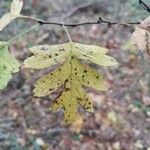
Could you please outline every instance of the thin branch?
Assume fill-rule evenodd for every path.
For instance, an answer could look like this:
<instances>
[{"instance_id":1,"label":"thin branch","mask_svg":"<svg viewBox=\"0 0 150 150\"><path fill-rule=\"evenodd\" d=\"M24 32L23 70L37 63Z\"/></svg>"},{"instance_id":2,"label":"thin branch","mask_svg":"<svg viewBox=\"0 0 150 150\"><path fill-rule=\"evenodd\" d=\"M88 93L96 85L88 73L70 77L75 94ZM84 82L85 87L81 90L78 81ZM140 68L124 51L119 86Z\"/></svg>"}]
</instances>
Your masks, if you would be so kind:
<instances>
[{"instance_id":1,"label":"thin branch","mask_svg":"<svg viewBox=\"0 0 150 150\"><path fill-rule=\"evenodd\" d=\"M128 26L137 25L141 23L142 22L127 22L126 24L126 22L110 21L103 19L100 17L95 21L90 21L78 23L64 23L56 22L52 22L41 20L40 19L28 16L20 16L20 18L27 19L34 21L40 24L41 25L47 24L51 25L66 26L73 27L86 25L97 24L107 24L110 28L110 26L118 24L119 25Z\"/></svg>"},{"instance_id":2,"label":"thin branch","mask_svg":"<svg viewBox=\"0 0 150 150\"><path fill-rule=\"evenodd\" d=\"M150 13L150 8L143 0L139 0L139 4L148 12Z\"/></svg>"}]
</instances>

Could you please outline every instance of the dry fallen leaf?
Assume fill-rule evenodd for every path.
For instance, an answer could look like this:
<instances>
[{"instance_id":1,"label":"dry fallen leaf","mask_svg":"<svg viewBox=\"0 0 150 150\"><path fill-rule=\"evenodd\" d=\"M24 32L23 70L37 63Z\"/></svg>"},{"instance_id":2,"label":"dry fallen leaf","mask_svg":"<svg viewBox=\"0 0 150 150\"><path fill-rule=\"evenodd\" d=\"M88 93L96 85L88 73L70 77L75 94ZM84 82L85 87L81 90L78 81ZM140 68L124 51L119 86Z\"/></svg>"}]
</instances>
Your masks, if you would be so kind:
<instances>
[{"instance_id":1,"label":"dry fallen leaf","mask_svg":"<svg viewBox=\"0 0 150 150\"><path fill-rule=\"evenodd\" d=\"M146 30L139 28L141 27L136 27L135 31L134 31L130 40L131 45L136 45L136 46L138 49L144 51L142 50L147 50L148 54L150 53L150 32L149 32Z\"/></svg>"},{"instance_id":2,"label":"dry fallen leaf","mask_svg":"<svg viewBox=\"0 0 150 150\"><path fill-rule=\"evenodd\" d=\"M150 32L150 16L148 17L143 21L142 22L140 25L140 29L141 28Z\"/></svg>"}]
</instances>

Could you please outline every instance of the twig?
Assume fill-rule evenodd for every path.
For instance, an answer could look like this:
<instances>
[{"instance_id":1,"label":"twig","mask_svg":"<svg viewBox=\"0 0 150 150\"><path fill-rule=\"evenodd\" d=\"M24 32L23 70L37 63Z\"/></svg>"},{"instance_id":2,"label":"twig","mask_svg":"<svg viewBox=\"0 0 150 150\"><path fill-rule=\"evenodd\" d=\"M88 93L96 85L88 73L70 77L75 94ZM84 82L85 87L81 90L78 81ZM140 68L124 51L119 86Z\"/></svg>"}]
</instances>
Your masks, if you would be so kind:
<instances>
[{"instance_id":1,"label":"twig","mask_svg":"<svg viewBox=\"0 0 150 150\"><path fill-rule=\"evenodd\" d=\"M148 12L150 13L150 8L143 0L139 0L139 4Z\"/></svg>"},{"instance_id":2,"label":"twig","mask_svg":"<svg viewBox=\"0 0 150 150\"><path fill-rule=\"evenodd\" d=\"M72 42L70 35L66 27L63 25L63 27L65 30L67 34L69 41Z\"/></svg>"},{"instance_id":3,"label":"twig","mask_svg":"<svg viewBox=\"0 0 150 150\"><path fill-rule=\"evenodd\" d=\"M28 16L20 16L20 18L27 19L34 21L40 24L41 25L48 24L62 26L66 26L73 27L86 25L97 24L107 24L110 28L110 26L118 24L119 25L129 26L133 25L137 25L141 23L142 22L130 22L126 23L124 22L110 21L103 19L100 17L99 16L98 20L94 21L90 21L78 23L64 23L56 22L52 22L41 20L40 19Z\"/></svg>"}]
</instances>

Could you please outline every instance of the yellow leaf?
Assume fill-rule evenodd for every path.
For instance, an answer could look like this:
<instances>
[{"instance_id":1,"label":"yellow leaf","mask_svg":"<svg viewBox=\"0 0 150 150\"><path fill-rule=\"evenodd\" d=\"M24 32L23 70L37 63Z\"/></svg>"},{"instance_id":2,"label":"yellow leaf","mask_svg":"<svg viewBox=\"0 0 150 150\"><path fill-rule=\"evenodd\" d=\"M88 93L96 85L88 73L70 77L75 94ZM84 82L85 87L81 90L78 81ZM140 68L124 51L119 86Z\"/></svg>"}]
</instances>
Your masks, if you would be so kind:
<instances>
[{"instance_id":1,"label":"yellow leaf","mask_svg":"<svg viewBox=\"0 0 150 150\"><path fill-rule=\"evenodd\" d=\"M67 123L71 123L76 119L78 112L77 113L78 108L78 104L79 104L88 111L91 112L93 112L93 105L91 101L87 95L83 90L81 85L80 85L78 81L75 81L72 77L72 81L71 79L66 82L65 85L64 90L57 100L55 100L51 106L50 110L56 110L62 108L64 109L64 116L65 120ZM78 91L83 91L79 93L78 92Z\"/></svg>"},{"instance_id":2,"label":"yellow leaf","mask_svg":"<svg viewBox=\"0 0 150 150\"><path fill-rule=\"evenodd\" d=\"M83 108L89 112L94 112L93 105L91 101L91 99L84 90L82 86L86 83L88 83L88 85L92 85L95 87L97 87L102 90L106 90L106 86L104 84L104 81L102 77L95 71L86 68L85 70L84 66L82 69L82 64L80 63L78 59L74 58L73 57L71 63L67 63L71 66L65 67L68 68L69 72L67 72L67 75L69 75L65 80L64 91L57 100L53 102L52 107L51 105L52 110L54 110L62 108L65 110L65 119L67 123L70 123L75 120L77 114L77 110L78 104L82 106ZM40 91L42 92L43 91L44 93L44 89ZM79 68L80 68L80 70L76 70ZM75 68L74 66L75 63ZM38 87L40 86L39 84ZM64 77L63 75L62 77ZM102 83L103 85L101 85Z\"/></svg>"},{"instance_id":3,"label":"yellow leaf","mask_svg":"<svg viewBox=\"0 0 150 150\"><path fill-rule=\"evenodd\" d=\"M64 118L67 123L72 123L76 118L78 114L78 107L79 105L87 111L92 113L94 110L93 105L91 99L88 95L84 89L84 86L92 87L98 90L107 90L106 83L101 74L91 67L81 63L80 59L88 60L97 64L108 66L112 65L117 64L116 60L115 60L109 56L105 55L107 53L107 49L100 47L92 45L85 45L77 43L69 42L69 43L54 45L44 45L36 46L29 49L34 55L26 59L24 63L26 67L31 68L39 69L48 67L55 64L64 62L62 66L56 69L45 76L41 78L36 82L34 92L35 96L42 97L50 94L55 91L60 87L62 87L62 91L57 99L53 101L50 110L64 109Z\"/></svg>"},{"instance_id":4,"label":"yellow leaf","mask_svg":"<svg viewBox=\"0 0 150 150\"><path fill-rule=\"evenodd\" d=\"M84 58L96 64L104 66L111 66L118 65L118 62L113 58L109 56L105 55L101 55L97 56L98 57L94 56L96 57L88 56L88 58Z\"/></svg>"},{"instance_id":5,"label":"yellow leaf","mask_svg":"<svg viewBox=\"0 0 150 150\"><path fill-rule=\"evenodd\" d=\"M108 49L101 47L93 45L88 45L71 42L67 42L69 43L54 45L41 45L33 47L29 49L29 50L35 55L29 58L24 62L25 66L25 67L30 68L38 69L45 68L49 66L54 65L61 62L61 63L65 60L69 58L70 55L77 57L77 58L93 62L93 63L98 64L104 66L111 66L116 65L118 64L116 60L113 58L109 56L105 55L107 53ZM71 55L70 53L71 50Z\"/></svg>"},{"instance_id":6,"label":"yellow leaf","mask_svg":"<svg viewBox=\"0 0 150 150\"><path fill-rule=\"evenodd\" d=\"M73 48L76 49L76 52L80 52L81 54L81 52L85 54L86 55L91 55L95 56L105 54L108 52L108 49L106 48L94 45L87 45L78 43L74 43L73 41L72 45L73 43Z\"/></svg>"},{"instance_id":7,"label":"yellow leaf","mask_svg":"<svg viewBox=\"0 0 150 150\"><path fill-rule=\"evenodd\" d=\"M87 111L93 113L94 111L93 105L91 99L88 95L83 88L83 87L80 81L74 76L72 77L72 81L71 85L73 85L75 89L74 92L73 96L74 95L75 96L78 103L80 105Z\"/></svg>"},{"instance_id":8,"label":"yellow leaf","mask_svg":"<svg viewBox=\"0 0 150 150\"><path fill-rule=\"evenodd\" d=\"M53 55L50 57L53 57L59 55L63 53L65 53L69 51L70 51L70 42L67 43L54 45L41 45L35 46L29 49L33 54L38 55Z\"/></svg>"},{"instance_id":9,"label":"yellow leaf","mask_svg":"<svg viewBox=\"0 0 150 150\"><path fill-rule=\"evenodd\" d=\"M98 90L107 90L106 83L103 78L103 76L93 68L90 67L86 65L81 64L81 62L79 60L75 59L73 65L73 71L75 76L78 76L75 78L79 78L78 79L81 83L82 84L89 87L92 87Z\"/></svg>"},{"instance_id":10,"label":"yellow leaf","mask_svg":"<svg viewBox=\"0 0 150 150\"><path fill-rule=\"evenodd\" d=\"M26 68L32 68L37 69L46 68L52 65L56 65L55 64L64 62L67 58L69 54L70 45L68 43L66 44L62 44L50 46L51 45L46 45L36 46L29 49L34 55L35 56L30 57L24 61L24 64Z\"/></svg>"},{"instance_id":11,"label":"yellow leaf","mask_svg":"<svg viewBox=\"0 0 150 150\"><path fill-rule=\"evenodd\" d=\"M74 121L77 115L77 98L72 94L74 94L74 90L75 90L73 86L74 85L69 84L72 82L68 81L65 86L64 92L62 93L58 99L54 101L55 102L51 105L51 109L53 110L56 110L62 108L65 110L64 115L65 121L68 123L70 123Z\"/></svg>"},{"instance_id":12,"label":"yellow leaf","mask_svg":"<svg viewBox=\"0 0 150 150\"><path fill-rule=\"evenodd\" d=\"M23 4L23 1L21 0L13 0L13 3L12 1L10 12L3 15L0 19L0 31L4 29L3 28L9 24L9 23L15 19L20 16L20 12L22 8Z\"/></svg>"},{"instance_id":13,"label":"yellow leaf","mask_svg":"<svg viewBox=\"0 0 150 150\"><path fill-rule=\"evenodd\" d=\"M67 78L68 80L70 73L70 69L69 71L70 66L69 63L67 63L65 64L59 68L45 76L41 78L36 82L34 91L35 95L36 96L40 97L45 96L52 93L53 92L59 87L63 85L66 80Z\"/></svg>"},{"instance_id":14,"label":"yellow leaf","mask_svg":"<svg viewBox=\"0 0 150 150\"><path fill-rule=\"evenodd\" d=\"M32 68L37 69L46 68L50 66L55 65L59 63L62 63L65 59L65 54L63 58L62 59L62 55L57 55L59 56L51 58L47 55L43 56L42 55L40 56L34 56L30 57L24 61L24 64L26 68Z\"/></svg>"},{"instance_id":15,"label":"yellow leaf","mask_svg":"<svg viewBox=\"0 0 150 150\"><path fill-rule=\"evenodd\" d=\"M75 56L81 59L86 60L99 65L106 66L111 66L116 65L118 64L116 60L113 58L109 56L105 55L108 51L108 49L101 47L93 45L87 45L76 43L74 43L75 50L73 51L75 54Z\"/></svg>"}]
</instances>

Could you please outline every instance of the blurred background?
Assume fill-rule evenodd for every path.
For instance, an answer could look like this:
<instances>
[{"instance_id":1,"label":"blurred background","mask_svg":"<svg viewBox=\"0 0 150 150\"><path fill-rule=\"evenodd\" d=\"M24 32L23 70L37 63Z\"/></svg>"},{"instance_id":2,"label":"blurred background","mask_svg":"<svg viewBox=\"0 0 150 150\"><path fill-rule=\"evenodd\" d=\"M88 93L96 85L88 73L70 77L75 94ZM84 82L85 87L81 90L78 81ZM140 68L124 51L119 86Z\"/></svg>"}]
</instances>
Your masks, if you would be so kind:
<instances>
[{"instance_id":1,"label":"blurred background","mask_svg":"<svg viewBox=\"0 0 150 150\"><path fill-rule=\"evenodd\" d=\"M65 125L63 119L63 111L51 112L48 111L51 102L58 93L42 98L38 98L34 97L32 92L35 81L52 69L36 70L27 69L22 66L19 73L15 74L5 90L0 92L0 150L150 150L150 56L144 51L139 51L127 45L134 28L116 25L108 28L107 24L93 25L81 26L73 28L68 28L70 34L73 41L88 44L93 44L109 48L109 55L117 59L119 66L115 67L99 67L95 65L93 66L102 72L110 86L109 90L105 92L98 92L92 89L87 89L88 93L92 97L95 109L95 114L90 114L81 109L80 111L83 117L79 118L73 125L69 126ZM99 16L111 21L120 21L124 22L137 21L141 21L150 15L139 5L138 0L62 0L24 0L24 6L21 14L30 15L45 20L69 23L74 23L88 21L95 21ZM54 44L63 43L68 41L66 34L61 26L45 25L30 32L19 39L10 47L10 52L22 63L25 59L31 55L27 48L31 46L41 44ZM9 24L0 34L0 41L9 40L26 29L34 25L33 21L18 19ZM0 0L0 17L9 10L11 0ZM150 6L150 0L144 0L145 3Z\"/></svg>"}]
</instances>

